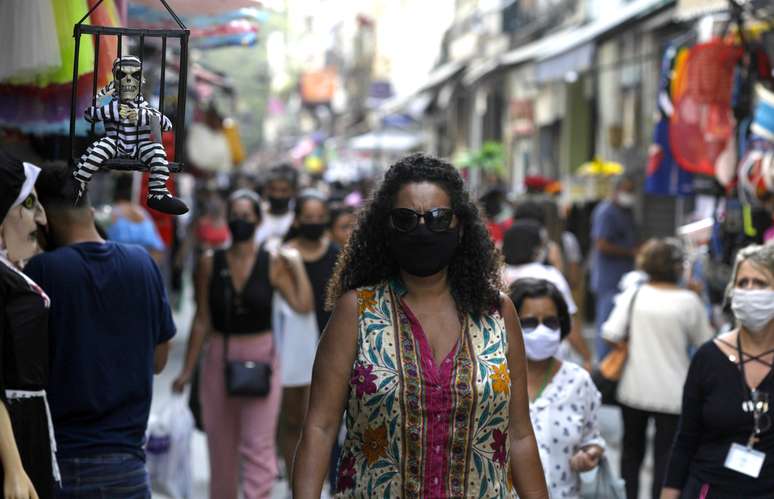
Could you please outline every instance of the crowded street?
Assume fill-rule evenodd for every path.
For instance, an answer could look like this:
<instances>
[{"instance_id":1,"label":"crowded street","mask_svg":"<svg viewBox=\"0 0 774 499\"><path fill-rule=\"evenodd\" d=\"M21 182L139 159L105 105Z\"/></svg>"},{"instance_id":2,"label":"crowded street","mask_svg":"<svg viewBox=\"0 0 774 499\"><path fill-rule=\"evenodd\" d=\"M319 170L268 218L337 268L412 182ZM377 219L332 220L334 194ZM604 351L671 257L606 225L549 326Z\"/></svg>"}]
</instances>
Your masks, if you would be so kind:
<instances>
[{"instance_id":1,"label":"crowded street","mask_svg":"<svg viewBox=\"0 0 774 499\"><path fill-rule=\"evenodd\" d=\"M774 117L774 1L764 0L0 0L0 499L774 499Z\"/></svg>"}]
</instances>

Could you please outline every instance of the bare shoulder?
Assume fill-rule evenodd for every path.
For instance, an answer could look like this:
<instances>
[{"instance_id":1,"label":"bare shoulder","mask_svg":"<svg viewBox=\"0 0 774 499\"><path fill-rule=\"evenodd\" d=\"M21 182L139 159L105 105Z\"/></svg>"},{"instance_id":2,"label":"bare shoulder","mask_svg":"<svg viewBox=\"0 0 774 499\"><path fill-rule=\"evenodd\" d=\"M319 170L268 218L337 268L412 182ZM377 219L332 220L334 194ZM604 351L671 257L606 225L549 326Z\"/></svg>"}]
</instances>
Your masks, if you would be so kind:
<instances>
[{"instance_id":1,"label":"bare shoulder","mask_svg":"<svg viewBox=\"0 0 774 499\"><path fill-rule=\"evenodd\" d=\"M345 317L356 319L358 311L358 294L357 290L349 290L340 297L337 300L334 307L334 313L337 313Z\"/></svg>"},{"instance_id":2,"label":"bare shoulder","mask_svg":"<svg viewBox=\"0 0 774 499\"><path fill-rule=\"evenodd\" d=\"M499 307L499 311L503 318L506 322L518 319L518 315L514 305L512 301L508 295L502 292L500 294Z\"/></svg>"},{"instance_id":3,"label":"bare shoulder","mask_svg":"<svg viewBox=\"0 0 774 499\"><path fill-rule=\"evenodd\" d=\"M330 319L323 333L321 340L321 345L339 345L333 350L349 350L355 348L358 326L358 299L356 290L352 290L345 293L337 299Z\"/></svg>"}]
</instances>

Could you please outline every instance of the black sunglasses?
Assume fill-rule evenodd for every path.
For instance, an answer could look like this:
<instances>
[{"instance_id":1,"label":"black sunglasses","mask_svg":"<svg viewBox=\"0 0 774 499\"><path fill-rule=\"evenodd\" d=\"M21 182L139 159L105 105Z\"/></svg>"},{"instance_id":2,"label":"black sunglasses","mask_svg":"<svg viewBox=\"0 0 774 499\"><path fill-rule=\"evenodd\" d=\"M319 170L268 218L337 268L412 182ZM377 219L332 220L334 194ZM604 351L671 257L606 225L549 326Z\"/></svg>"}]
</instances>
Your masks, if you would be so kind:
<instances>
[{"instance_id":1,"label":"black sunglasses","mask_svg":"<svg viewBox=\"0 0 774 499\"><path fill-rule=\"evenodd\" d=\"M520 319L521 325L523 330L533 330L537 328L539 324L543 324L548 328L553 330L560 329L561 324L559 318L556 316L548 316L541 319L534 317L524 318Z\"/></svg>"},{"instance_id":2,"label":"black sunglasses","mask_svg":"<svg viewBox=\"0 0 774 499\"><path fill-rule=\"evenodd\" d=\"M409 232L414 230L418 225L420 219L424 219L425 224L428 229L433 232L443 232L449 230L452 222L454 213L451 208L438 208L432 209L422 214L407 208L395 208L390 211L390 217L392 225L395 229L401 232Z\"/></svg>"}]
</instances>

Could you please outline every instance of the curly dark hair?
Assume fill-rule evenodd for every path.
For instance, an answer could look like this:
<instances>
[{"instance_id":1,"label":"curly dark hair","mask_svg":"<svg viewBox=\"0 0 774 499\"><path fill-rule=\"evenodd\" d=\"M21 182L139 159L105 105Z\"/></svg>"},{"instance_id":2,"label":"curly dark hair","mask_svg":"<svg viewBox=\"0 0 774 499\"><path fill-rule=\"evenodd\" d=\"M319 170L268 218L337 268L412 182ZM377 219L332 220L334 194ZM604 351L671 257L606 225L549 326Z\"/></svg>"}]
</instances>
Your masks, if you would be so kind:
<instances>
[{"instance_id":1,"label":"curly dark hair","mask_svg":"<svg viewBox=\"0 0 774 499\"><path fill-rule=\"evenodd\" d=\"M327 305L330 309L344 293L365 286L374 285L399 275L399 267L388 246L389 213L393 206L397 194L404 185L411 183L429 182L437 185L447 193L451 201L451 206L459 221L462 232L461 240L454 257L448 268L448 276L451 293L460 311L478 316L499 307L501 285L501 258L494 246L474 204L470 200L461 176L450 163L437 158L420 154L414 154L401 159L390 167L378 189L360 212L357 225L338 260L327 294Z\"/></svg>"}]
</instances>

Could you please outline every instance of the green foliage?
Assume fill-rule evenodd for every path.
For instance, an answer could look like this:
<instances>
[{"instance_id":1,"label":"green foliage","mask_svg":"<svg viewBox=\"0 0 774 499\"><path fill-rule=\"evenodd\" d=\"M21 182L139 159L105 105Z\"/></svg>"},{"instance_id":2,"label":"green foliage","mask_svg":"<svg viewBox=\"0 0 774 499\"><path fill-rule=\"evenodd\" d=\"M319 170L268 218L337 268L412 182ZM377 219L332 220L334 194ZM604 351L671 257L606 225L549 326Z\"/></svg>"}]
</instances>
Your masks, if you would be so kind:
<instances>
[{"instance_id":1,"label":"green foliage","mask_svg":"<svg viewBox=\"0 0 774 499\"><path fill-rule=\"evenodd\" d=\"M501 177L505 175L505 151L502 143L491 141L487 141L479 150L466 150L459 154L455 159L455 163L458 168L465 170L472 170L479 169L486 173L493 174Z\"/></svg>"}]
</instances>

